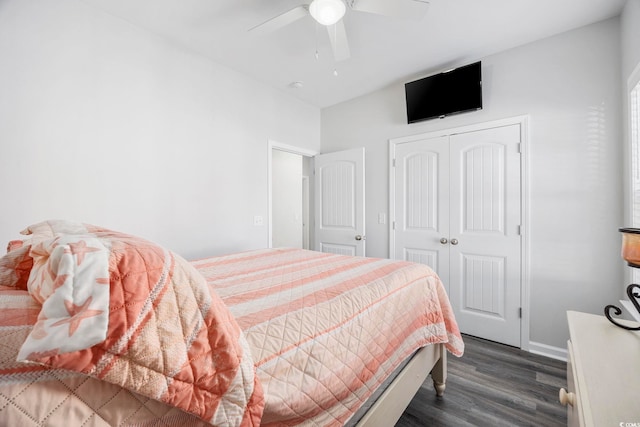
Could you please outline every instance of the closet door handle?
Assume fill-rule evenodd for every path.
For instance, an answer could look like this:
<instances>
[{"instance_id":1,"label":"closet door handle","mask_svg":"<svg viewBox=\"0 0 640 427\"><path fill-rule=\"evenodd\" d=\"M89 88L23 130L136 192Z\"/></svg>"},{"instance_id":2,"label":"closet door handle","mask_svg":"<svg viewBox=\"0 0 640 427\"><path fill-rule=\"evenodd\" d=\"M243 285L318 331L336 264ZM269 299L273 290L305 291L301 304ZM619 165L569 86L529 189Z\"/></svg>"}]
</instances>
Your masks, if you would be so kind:
<instances>
[{"instance_id":1,"label":"closet door handle","mask_svg":"<svg viewBox=\"0 0 640 427\"><path fill-rule=\"evenodd\" d=\"M455 239L451 239L451 244L453 245L457 245L459 243L457 239L453 238Z\"/></svg>"},{"instance_id":2,"label":"closet door handle","mask_svg":"<svg viewBox=\"0 0 640 427\"><path fill-rule=\"evenodd\" d=\"M447 238L444 237L440 239L440 243L443 244L443 245L448 243L448 242Z\"/></svg>"}]
</instances>

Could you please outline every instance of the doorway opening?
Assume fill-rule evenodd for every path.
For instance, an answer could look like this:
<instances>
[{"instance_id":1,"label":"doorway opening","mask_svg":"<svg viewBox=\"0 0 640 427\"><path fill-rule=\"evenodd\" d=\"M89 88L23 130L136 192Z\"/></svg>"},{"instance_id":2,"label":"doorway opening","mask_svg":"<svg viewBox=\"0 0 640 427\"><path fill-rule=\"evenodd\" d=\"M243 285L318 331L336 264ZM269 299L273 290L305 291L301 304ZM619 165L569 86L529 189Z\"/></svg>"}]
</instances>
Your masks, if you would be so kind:
<instances>
[{"instance_id":1,"label":"doorway opening","mask_svg":"<svg viewBox=\"0 0 640 427\"><path fill-rule=\"evenodd\" d=\"M268 247L292 247L310 250L313 246L313 187L311 183L313 178L313 157L318 153L290 145L269 141L268 167L269 185L269 226Z\"/></svg>"}]
</instances>

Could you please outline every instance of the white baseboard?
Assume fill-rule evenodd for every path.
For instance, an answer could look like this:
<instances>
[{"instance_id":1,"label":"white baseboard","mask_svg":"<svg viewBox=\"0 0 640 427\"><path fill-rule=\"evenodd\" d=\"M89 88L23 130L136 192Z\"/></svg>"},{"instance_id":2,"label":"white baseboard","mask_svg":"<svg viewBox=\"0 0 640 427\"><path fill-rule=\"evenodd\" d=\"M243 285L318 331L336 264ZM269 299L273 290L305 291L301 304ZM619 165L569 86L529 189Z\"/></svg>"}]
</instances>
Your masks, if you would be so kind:
<instances>
[{"instance_id":1,"label":"white baseboard","mask_svg":"<svg viewBox=\"0 0 640 427\"><path fill-rule=\"evenodd\" d=\"M567 362L567 349L551 346L545 344L534 342L529 342L529 352L540 355Z\"/></svg>"}]
</instances>

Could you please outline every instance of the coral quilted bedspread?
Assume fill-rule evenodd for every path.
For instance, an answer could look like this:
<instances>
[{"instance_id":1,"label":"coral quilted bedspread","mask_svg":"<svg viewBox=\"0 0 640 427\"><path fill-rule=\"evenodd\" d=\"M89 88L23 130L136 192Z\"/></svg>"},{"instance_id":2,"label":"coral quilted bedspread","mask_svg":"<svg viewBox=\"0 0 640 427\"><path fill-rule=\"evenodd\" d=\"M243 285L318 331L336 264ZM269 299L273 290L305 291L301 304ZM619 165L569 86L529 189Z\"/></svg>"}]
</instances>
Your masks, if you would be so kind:
<instances>
[{"instance_id":1,"label":"coral quilted bedspread","mask_svg":"<svg viewBox=\"0 0 640 427\"><path fill-rule=\"evenodd\" d=\"M227 305L246 335L265 397L265 408L261 426L297 425L339 426L347 422L372 393L401 362L422 346L442 342L453 355L461 355L464 348L445 290L438 276L428 267L415 263L321 253L296 249L266 249L200 260L192 263Z\"/></svg>"},{"instance_id":2,"label":"coral quilted bedspread","mask_svg":"<svg viewBox=\"0 0 640 427\"><path fill-rule=\"evenodd\" d=\"M21 426L283 426L294 425L337 426L345 424L395 368L420 347L442 342L451 353L461 356L464 346L442 283L436 274L426 266L407 262L337 255L294 249L264 249L188 262L172 252L140 238L85 224L48 220L25 229L21 240L10 242L7 255L0 257L0 425Z\"/></svg>"},{"instance_id":3,"label":"coral quilted bedspread","mask_svg":"<svg viewBox=\"0 0 640 427\"><path fill-rule=\"evenodd\" d=\"M0 425L14 426L165 425L184 425L259 426L264 400L248 345L240 328L225 305L190 263L170 251L140 238L88 225L58 221L48 221L30 227L23 232L28 238L10 243L8 254L0 259Z\"/></svg>"}]
</instances>

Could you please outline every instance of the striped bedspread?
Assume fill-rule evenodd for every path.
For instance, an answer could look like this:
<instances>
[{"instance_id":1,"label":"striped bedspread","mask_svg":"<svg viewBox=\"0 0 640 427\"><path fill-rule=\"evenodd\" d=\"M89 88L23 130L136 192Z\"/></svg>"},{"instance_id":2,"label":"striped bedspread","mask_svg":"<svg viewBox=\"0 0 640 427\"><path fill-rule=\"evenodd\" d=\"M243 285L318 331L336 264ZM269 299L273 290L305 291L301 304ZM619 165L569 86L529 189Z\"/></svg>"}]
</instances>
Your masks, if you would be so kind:
<instances>
[{"instance_id":1,"label":"striped bedspread","mask_svg":"<svg viewBox=\"0 0 640 427\"><path fill-rule=\"evenodd\" d=\"M401 362L421 346L442 342L451 353L460 357L464 348L445 290L437 275L427 266L406 262L328 254L295 249L272 249L254 251L199 260L192 263L229 308L247 338L264 392L265 406L261 426L312 425L344 425L372 393Z\"/></svg>"}]
</instances>

